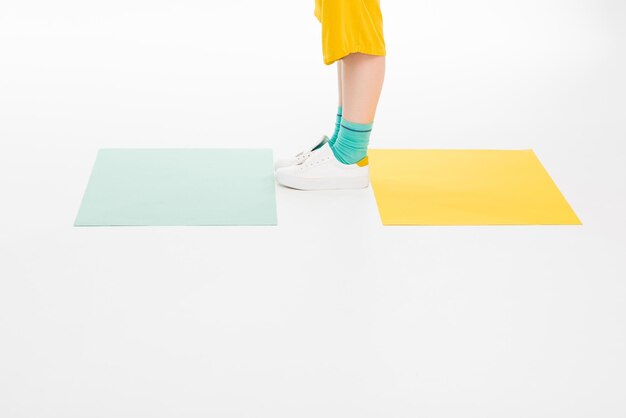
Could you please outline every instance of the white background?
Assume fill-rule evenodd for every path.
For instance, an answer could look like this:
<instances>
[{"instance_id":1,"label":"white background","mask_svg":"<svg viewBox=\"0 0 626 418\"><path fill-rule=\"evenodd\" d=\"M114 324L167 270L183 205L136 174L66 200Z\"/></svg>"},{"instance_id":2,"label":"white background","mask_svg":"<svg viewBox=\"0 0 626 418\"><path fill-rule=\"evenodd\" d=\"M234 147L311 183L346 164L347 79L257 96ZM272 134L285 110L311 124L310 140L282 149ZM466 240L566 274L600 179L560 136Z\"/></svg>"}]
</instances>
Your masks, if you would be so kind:
<instances>
[{"instance_id":1,"label":"white background","mask_svg":"<svg viewBox=\"0 0 626 418\"><path fill-rule=\"evenodd\" d=\"M534 149L585 225L526 227L382 227L371 190L309 193L277 188L278 227L72 228L98 147L272 147L276 155L292 154L324 133L332 133L336 108L336 71L322 62L319 22L313 17L313 0L166 1L114 0L104 2L4 0L0 7L0 417L274 417L626 417L625 193L626 129L626 3L620 0L382 1L388 55L386 79L370 147Z\"/></svg>"}]
</instances>

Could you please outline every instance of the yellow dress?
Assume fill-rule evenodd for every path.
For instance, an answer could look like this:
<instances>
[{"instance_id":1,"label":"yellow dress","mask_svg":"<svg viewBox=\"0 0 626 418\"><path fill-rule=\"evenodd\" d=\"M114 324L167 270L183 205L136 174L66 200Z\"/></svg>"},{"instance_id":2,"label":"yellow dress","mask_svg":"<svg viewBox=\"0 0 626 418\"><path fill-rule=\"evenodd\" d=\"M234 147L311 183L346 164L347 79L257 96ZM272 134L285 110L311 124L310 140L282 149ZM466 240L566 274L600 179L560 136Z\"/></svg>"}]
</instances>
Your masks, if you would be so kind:
<instances>
[{"instance_id":1,"label":"yellow dress","mask_svg":"<svg viewBox=\"0 0 626 418\"><path fill-rule=\"evenodd\" d=\"M322 47L324 63L329 65L351 53L358 52L374 55L386 56L386 49L383 32L383 21L380 6L380 0L316 0L314 14L322 26Z\"/></svg>"}]
</instances>

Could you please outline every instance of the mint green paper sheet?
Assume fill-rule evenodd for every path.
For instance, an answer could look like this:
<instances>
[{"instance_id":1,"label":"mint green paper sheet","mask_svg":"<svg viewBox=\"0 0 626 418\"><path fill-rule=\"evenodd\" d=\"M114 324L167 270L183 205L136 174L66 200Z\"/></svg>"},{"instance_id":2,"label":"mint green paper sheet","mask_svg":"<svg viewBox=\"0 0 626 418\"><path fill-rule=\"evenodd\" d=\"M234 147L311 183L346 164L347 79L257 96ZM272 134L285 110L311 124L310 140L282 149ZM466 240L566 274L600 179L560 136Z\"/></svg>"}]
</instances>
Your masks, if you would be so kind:
<instances>
[{"instance_id":1,"label":"mint green paper sheet","mask_svg":"<svg viewBox=\"0 0 626 418\"><path fill-rule=\"evenodd\" d=\"M74 226L171 226L194 225L277 225L272 149L134 149L100 149L98 153Z\"/></svg>"}]
</instances>

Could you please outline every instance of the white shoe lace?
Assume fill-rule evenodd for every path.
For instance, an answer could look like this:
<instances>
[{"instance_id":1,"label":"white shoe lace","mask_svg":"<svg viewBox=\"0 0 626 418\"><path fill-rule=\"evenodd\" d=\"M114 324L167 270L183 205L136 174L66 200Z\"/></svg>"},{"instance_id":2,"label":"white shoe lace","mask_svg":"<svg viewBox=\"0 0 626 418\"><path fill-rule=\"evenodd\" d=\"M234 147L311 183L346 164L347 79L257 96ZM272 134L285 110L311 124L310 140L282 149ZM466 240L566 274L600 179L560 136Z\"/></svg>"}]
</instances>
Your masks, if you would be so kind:
<instances>
[{"instance_id":1,"label":"white shoe lace","mask_svg":"<svg viewBox=\"0 0 626 418\"><path fill-rule=\"evenodd\" d=\"M330 160L330 156L326 156L322 158L312 159L308 159L303 162L303 163L299 164L299 167L300 171L305 170L303 169L308 168L319 165L326 162L326 161Z\"/></svg>"},{"instance_id":2,"label":"white shoe lace","mask_svg":"<svg viewBox=\"0 0 626 418\"><path fill-rule=\"evenodd\" d=\"M313 153L319 149L319 148L314 150L308 151L303 151L299 153L295 156L297 163L295 164L301 164L309 158ZM326 138L326 135L323 135L318 141L317 143L312 145L311 148L318 145Z\"/></svg>"},{"instance_id":3,"label":"white shoe lace","mask_svg":"<svg viewBox=\"0 0 626 418\"><path fill-rule=\"evenodd\" d=\"M302 163L312 155L313 151L308 151L310 152L302 152L296 155L296 158L297 164L301 164Z\"/></svg>"}]
</instances>

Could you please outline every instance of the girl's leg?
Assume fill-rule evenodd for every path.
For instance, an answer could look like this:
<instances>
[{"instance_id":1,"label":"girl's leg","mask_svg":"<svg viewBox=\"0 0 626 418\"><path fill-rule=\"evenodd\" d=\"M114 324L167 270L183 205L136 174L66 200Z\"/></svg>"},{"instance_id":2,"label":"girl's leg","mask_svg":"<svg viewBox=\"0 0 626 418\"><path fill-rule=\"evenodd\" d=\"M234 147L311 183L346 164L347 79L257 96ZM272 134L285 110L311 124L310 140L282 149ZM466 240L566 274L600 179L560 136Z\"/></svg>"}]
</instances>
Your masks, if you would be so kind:
<instances>
[{"instance_id":1,"label":"girl's leg","mask_svg":"<svg viewBox=\"0 0 626 418\"><path fill-rule=\"evenodd\" d=\"M354 53L348 55L342 59L343 63L342 67L343 77L342 84L343 90L340 96L343 104L343 118L351 122L363 124L369 124L373 122L382 88L385 74L385 56L378 56L359 53Z\"/></svg>"},{"instance_id":2,"label":"girl's leg","mask_svg":"<svg viewBox=\"0 0 626 418\"><path fill-rule=\"evenodd\" d=\"M342 118L339 122L339 130L335 141L331 141L330 145L337 160L345 164L353 164L365 160L369 143L369 139L380 96L382 89L385 71L385 56L372 55L360 53L355 53L345 56L342 60Z\"/></svg>"},{"instance_id":3,"label":"girl's leg","mask_svg":"<svg viewBox=\"0 0 626 418\"><path fill-rule=\"evenodd\" d=\"M338 106L342 108L343 98L343 65L342 60L339 60L335 63L337 64L338 86Z\"/></svg>"},{"instance_id":4,"label":"girl's leg","mask_svg":"<svg viewBox=\"0 0 626 418\"><path fill-rule=\"evenodd\" d=\"M341 60L337 60L336 63L337 67L338 89L338 106L336 118L335 128L334 132L332 136L328 141L330 146L333 147L337 139L339 134L343 111L342 109L343 95L343 64Z\"/></svg>"}]
</instances>

